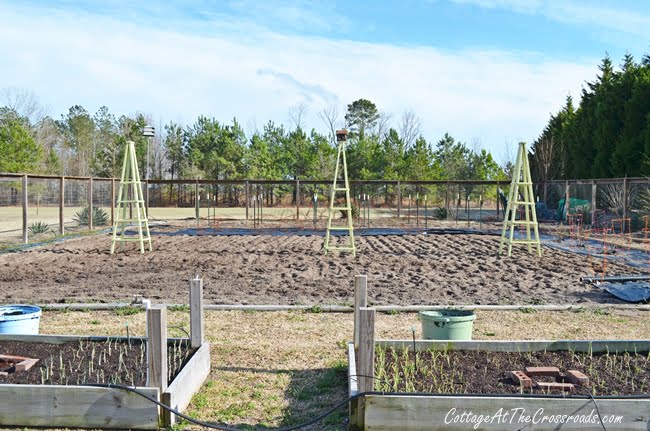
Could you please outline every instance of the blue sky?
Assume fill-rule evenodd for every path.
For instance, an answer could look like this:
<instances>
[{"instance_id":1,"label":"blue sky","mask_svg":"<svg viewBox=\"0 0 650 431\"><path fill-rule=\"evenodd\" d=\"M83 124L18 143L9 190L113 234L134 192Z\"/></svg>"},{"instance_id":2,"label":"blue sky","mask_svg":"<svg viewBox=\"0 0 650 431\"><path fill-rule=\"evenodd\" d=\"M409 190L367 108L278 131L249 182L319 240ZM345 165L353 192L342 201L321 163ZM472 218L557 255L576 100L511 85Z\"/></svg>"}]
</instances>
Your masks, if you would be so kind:
<instances>
[{"instance_id":1,"label":"blue sky","mask_svg":"<svg viewBox=\"0 0 650 431\"><path fill-rule=\"evenodd\" d=\"M501 0L304 1L298 0L148 1L0 1L0 86L32 90L56 119L72 105L80 104L93 113L103 104L117 115L143 112L157 125L173 120L188 125L201 113L226 122L236 116L250 134L270 120L291 126L291 111L304 106L303 126L327 131L318 114L324 109L337 108L341 126L346 105L361 97L374 101L390 118L390 125L398 128L404 111L414 111L421 120L422 133L433 144L446 132L470 145L489 149L499 160L513 154L518 140L533 141L547 122L550 113L558 110L569 93L578 100L583 82L595 79L598 64L607 52L618 65L626 51L639 59L650 50L650 6L647 1Z\"/></svg>"}]
</instances>

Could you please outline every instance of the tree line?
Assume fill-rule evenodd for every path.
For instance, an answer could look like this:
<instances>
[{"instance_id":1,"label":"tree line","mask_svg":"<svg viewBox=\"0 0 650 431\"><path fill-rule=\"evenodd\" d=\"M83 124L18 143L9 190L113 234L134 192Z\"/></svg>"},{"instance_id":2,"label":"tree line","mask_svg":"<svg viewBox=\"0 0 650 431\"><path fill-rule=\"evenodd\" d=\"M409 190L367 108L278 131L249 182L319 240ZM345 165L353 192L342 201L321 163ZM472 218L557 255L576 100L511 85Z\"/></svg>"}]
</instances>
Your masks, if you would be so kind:
<instances>
[{"instance_id":1,"label":"tree line","mask_svg":"<svg viewBox=\"0 0 650 431\"><path fill-rule=\"evenodd\" d=\"M380 179L393 180L504 179L507 175L487 150L470 147L446 134L433 145L422 136L420 119L411 111L405 112L397 125L391 126L391 116L381 112L373 102L362 98L348 105L345 114L340 118L336 108L325 109L318 114L328 130L324 133L305 129L302 123L306 108L301 105L290 112L292 123L290 127L270 121L247 135L236 118L226 122L200 115L193 124L186 125L170 122L164 125L150 143L143 135L143 128L152 121L143 114L116 117L105 105L93 114L77 104L57 119L42 114L33 93L16 90L4 90L5 105L0 110L0 172L22 172L74 176L120 177L124 147L128 139L135 142L141 176L146 175L148 165L150 179L258 179L273 180L296 179L331 179L336 161L336 128L340 125L349 129L347 156L350 178L363 180Z\"/></svg>"},{"instance_id":2,"label":"tree line","mask_svg":"<svg viewBox=\"0 0 650 431\"><path fill-rule=\"evenodd\" d=\"M650 55L645 55L640 63L636 62L631 54L625 54L619 69L615 68L610 57L606 55L599 67L599 73L595 81L586 83L583 88L579 105L575 106L572 98L568 96L562 109L551 116L548 123L531 148L531 165L533 177L539 180L558 179L601 178L646 176L650 174L648 159L650 152Z\"/></svg>"}]
</instances>

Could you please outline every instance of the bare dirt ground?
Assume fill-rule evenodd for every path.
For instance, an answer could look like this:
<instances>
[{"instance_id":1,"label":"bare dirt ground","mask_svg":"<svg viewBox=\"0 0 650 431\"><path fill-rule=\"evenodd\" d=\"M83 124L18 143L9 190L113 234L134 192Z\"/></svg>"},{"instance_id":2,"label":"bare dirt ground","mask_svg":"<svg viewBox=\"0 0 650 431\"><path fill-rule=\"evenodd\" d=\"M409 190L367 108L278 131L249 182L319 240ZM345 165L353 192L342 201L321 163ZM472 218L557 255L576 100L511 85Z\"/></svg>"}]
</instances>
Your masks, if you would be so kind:
<instances>
[{"instance_id":1,"label":"bare dirt ground","mask_svg":"<svg viewBox=\"0 0 650 431\"><path fill-rule=\"evenodd\" d=\"M168 235L178 230L178 226L153 226L152 231L154 252L141 255L132 243L114 255L109 255L110 235L103 234L71 239L23 251L0 254L0 294L4 303L19 302L53 303L60 302L129 302L136 295L166 303L187 303L188 280L198 274L204 279L206 304L351 304L353 300L353 278L355 274L367 274L370 305L467 304L588 304L620 302L604 291L578 282L581 275L592 275L588 257L544 247L542 258L526 253L525 248L516 248L512 258L497 255L499 236L474 235L428 234L396 236L357 236L357 257L335 253L325 256L322 252L323 236L210 236ZM640 270L609 262L607 274L631 274Z\"/></svg>"}]
</instances>

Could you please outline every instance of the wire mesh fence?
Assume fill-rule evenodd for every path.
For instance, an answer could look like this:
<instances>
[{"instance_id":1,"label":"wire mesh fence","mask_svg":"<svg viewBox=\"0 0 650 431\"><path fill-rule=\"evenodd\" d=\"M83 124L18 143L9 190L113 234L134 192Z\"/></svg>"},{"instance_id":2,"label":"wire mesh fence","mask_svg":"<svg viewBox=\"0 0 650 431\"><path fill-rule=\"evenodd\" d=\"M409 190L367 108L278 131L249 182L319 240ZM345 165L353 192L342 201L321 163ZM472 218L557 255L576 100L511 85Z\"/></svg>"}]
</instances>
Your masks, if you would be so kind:
<instances>
[{"instance_id":1,"label":"wire mesh fence","mask_svg":"<svg viewBox=\"0 0 650 431\"><path fill-rule=\"evenodd\" d=\"M203 220L213 223L223 220L274 222L276 226L324 226L328 216L332 187L331 181L288 180L284 181L254 180L220 181L208 180L151 180L142 182L149 218L154 221ZM350 198L357 224L367 226L388 226L427 227L435 222L471 225L503 221L510 189L510 182L482 181L373 181L350 181ZM0 243L24 242L26 236L36 241L46 234L53 235L93 228L106 228L113 224L119 186L119 179L19 175L4 174L0 176ZM622 179L553 181L534 184L538 221L566 226L579 223L583 229L606 229L613 235L647 236L650 231L650 180L643 178ZM344 193L337 191L334 198L338 204L345 202ZM23 183L27 183L27 195L23 194Z\"/></svg>"}]
</instances>

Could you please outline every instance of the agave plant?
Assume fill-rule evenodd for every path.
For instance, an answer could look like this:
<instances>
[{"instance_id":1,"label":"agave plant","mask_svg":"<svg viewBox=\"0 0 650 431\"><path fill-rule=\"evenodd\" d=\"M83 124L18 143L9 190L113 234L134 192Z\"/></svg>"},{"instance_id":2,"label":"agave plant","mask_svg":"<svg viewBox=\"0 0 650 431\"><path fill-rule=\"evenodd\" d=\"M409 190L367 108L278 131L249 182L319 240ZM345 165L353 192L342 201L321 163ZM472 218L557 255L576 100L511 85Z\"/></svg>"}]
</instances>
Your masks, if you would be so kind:
<instances>
[{"instance_id":1,"label":"agave plant","mask_svg":"<svg viewBox=\"0 0 650 431\"><path fill-rule=\"evenodd\" d=\"M104 209L97 207L93 207L92 220L94 226L101 226L109 224L109 219L108 215ZM85 207L77 212L72 219L80 225L89 225L88 209L89 208Z\"/></svg>"},{"instance_id":2,"label":"agave plant","mask_svg":"<svg viewBox=\"0 0 650 431\"><path fill-rule=\"evenodd\" d=\"M448 218L448 213L447 208L443 207L437 207L435 211L435 215L437 219L444 220Z\"/></svg>"},{"instance_id":3,"label":"agave plant","mask_svg":"<svg viewBox=\"0 0 650 431\"><path fill-rule=\"evenodd\" d=\"M359 208L356 204L352 203L351 206L351 211L353 220L354 219L359 217ZM348 210L340 210L341 214L342 219L347 219L348 214Z\"/></svg>"},{"instance_id":4,"label":"agave plant","mask_svg":"<svg viewBox=\"0 0 650 431\"><path fill-rule=\"evenodd\" d=\"M42 221L32 222L28 227L28 229L29 233L33 235L47 233L51 231L52 231L51 227L46 223Z\"/></svg>"}]
</instances>

